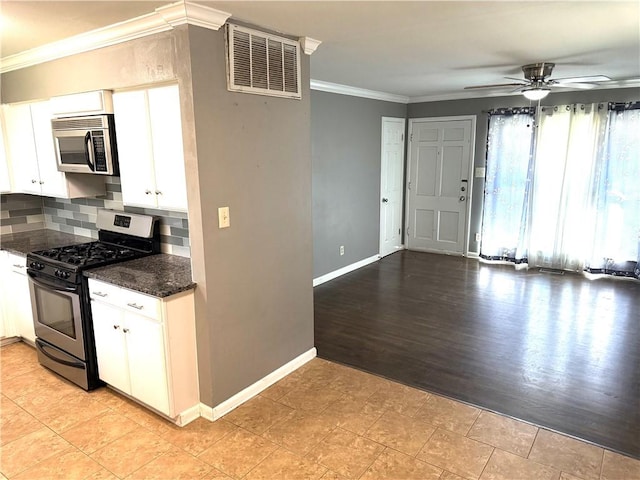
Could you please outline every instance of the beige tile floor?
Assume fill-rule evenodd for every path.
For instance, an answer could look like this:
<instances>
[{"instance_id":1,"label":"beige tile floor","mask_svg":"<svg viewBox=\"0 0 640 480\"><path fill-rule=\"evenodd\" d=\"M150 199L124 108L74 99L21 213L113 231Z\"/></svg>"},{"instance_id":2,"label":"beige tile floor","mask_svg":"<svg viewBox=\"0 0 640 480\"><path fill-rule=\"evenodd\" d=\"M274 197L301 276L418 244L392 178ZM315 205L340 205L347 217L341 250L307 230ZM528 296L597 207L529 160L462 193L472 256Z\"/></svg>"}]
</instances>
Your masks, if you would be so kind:
<instances>
[{"instance_id":1,"label":"beige tile floor","mask_svg":"<svg viewBox=\"0 0 640 480\"><path fill-rule=\"evenodd\" d=\"M105 387L89 394L67 383L39 366L32 348L20 342L1 348L0 478L19 479L242 479L318 479L563 480L640 480L640 462L583 442L515 420L316 358L215 423L200 418L183 428L176 427Z\"/></svg>"}]
</instances>

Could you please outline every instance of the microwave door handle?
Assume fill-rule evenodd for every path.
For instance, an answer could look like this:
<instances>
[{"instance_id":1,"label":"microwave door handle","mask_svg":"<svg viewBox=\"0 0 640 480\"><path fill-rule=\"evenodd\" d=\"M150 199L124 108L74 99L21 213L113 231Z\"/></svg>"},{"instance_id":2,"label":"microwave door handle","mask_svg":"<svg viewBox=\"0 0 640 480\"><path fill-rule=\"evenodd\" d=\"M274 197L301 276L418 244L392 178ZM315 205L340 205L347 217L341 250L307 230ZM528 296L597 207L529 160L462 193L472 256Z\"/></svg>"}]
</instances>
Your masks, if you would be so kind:
<instances>
[{"instance_id":1,"label":"microwave door handle","mask_svg":"<svg viewBox=\"0 0 640 480\"><path fill-rule=\"evenodd\" d=\"M85 153L85 157L89 166L91 171L95 171L94 165L93 152L93 145L90 131L88 131L85 136L84 141Z\"/></svg>"}]
</instances>

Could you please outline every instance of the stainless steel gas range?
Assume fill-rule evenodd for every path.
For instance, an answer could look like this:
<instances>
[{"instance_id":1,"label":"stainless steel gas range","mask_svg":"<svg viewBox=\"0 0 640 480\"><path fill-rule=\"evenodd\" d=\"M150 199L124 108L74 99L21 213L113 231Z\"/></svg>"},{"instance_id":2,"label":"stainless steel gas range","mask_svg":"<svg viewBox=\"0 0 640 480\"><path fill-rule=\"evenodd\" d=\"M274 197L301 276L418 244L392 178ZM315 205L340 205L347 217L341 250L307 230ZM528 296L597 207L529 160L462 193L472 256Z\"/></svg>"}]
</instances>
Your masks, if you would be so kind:
<instances>
[{"instance_id":1,"label":"stainless steel gas range","mask_svg":"<svg viewBox=\"0 0 640 480\"><path fill-rule=\"evenodd\" d=\"M27 269L36 336L37 355L40 363L86 390L91 390L101 385L98 375L92 319L87 280L81 272L86 269L99 267L160 252L158 220L154 217L108 210L99 210L97 215L98 241L33 252L27 255Z\"/></svg>"}]
</instances>

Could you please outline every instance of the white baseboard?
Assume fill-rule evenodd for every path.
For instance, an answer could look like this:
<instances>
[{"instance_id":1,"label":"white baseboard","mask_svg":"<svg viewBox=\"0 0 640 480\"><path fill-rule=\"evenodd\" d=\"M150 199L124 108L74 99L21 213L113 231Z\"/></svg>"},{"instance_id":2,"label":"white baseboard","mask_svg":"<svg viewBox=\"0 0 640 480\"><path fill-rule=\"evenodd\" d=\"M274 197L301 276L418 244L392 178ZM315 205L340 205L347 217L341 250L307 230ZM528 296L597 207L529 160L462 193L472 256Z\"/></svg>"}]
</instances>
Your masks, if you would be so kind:
<instances>
[{"instance_id":1,"label":"white baseboard","mask_svg":"<svg viewBox=\"0 0 640 480\"><path fill-rule=\"evenodd\" d=\"M214 421L223 416L260 393L261 392L314 358L318 355L315 347L314 347L284 365L228 399L214 407L200 403L199 414L208 420Z\"/></svg>"},{"instance_id":2,"label":"white baseboard","mask_svg":"<svg viewBox=\"0 0 640 480\"><path fill-rule=\"evenodd\" d=\"M329 273L313 279L313 287L317 286L321 284L358 269L368 265L375 262L381 259L377 253L376 255L372 256Z\"/></svg>"},{"instance_id":3,"label":"white baseboard","mask_svg":"<svg viewBox=\"0 0 640 480\"><path fill-rule=\"evenodd\" d=\"M195 406L191 407L183 412L179 414L175 421L176 425L180 426L182 427L195 420L201 416L201 411L200 404L196 404Z\"/></svg>"}]
</instances>

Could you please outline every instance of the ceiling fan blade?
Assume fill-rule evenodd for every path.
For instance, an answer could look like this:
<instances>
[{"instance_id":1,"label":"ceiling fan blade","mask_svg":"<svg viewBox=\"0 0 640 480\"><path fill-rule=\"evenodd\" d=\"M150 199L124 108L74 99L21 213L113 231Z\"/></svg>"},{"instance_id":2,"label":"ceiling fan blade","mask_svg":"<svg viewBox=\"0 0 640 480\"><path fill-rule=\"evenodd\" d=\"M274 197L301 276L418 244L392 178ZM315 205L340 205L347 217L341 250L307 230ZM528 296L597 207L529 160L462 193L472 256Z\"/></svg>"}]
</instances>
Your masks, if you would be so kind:
<instances>
[{"instance_id":1,"label":"ceiling fan blade","mask_svg":"<svg viewBox=\"0 0 640 480\"><path fill-rule=\"evenodd\" d=\"M598 85L595 83L584 83L572 82L570 83L554 83L550 85L553 88L557 88L588 89L592 89L597 87Z\"/></svg>"},{"instance_id":2,"label":"ceiling fan blade","mask_svg":"<svg viewBox=\"0 0 640 480\"><path fill-rule=\"evenodd\" d=\"M525 79L513 77L504 77L505 79L514 80L525 83L527 83L527 81Z\"/></svg>"},{"instance_id":3,"label":"ceiling fan blade","mask_svg":"<svg viewBox=\"0 0 640 480\"><path fill-rule=\"evenodd\" d=\"M464 87L465 90L474 89L484 89L495 88L516 87L520 87L528 85L524 83L506 83L504 84L492 84L486 85L472 86Z\"/></svg>"},{"instance_id":4,"label":"ceiling fan blade","mask_svg":"<svg viewBox=\"0 0 640 480\"><path fill-rule=\"evenodd\" d=\"M578 83L599 82L603 82L612 80L608 77L603 75L596 75L592 76L568 77L551 79L558 83Z\"/></svg>"}]
</instances>

